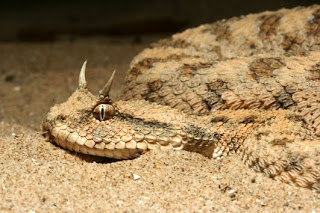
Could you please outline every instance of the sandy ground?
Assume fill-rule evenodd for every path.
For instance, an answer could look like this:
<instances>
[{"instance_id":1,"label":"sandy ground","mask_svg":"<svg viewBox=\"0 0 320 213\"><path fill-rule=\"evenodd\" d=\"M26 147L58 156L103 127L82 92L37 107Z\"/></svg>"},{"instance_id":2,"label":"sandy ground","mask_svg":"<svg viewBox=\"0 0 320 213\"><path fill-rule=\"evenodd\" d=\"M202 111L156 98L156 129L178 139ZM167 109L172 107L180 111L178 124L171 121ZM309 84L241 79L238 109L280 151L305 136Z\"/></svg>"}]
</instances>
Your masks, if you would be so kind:
<instances>
[{"instance_id":1,"label":"sandy ground","mask_svg":"<svg viewBox=\"0 0 320 213\"><path fill-rule=\"evenodd\" d=\"M50 43L0 43L0 50L0 202L0 212L165 212L310 212L320 212L320 194L307 189L298 188L272 180L245 167L238 156L234 155L219 161L210 160L198 154L181 151L151 151L133 160L116 161L77 154L61 149L43 138L39 127L50 107L67 99L76 88L79 70L84 60L88 58L87 77L89 89L95 93L104 85L114 68L118 70L111 95L115 99L119 99L119 90L123 81L124 75L133 56L147 46L145 42L137 43L130 39L92 39L88 40L61 41Z\"/></svg>"}]
</instances>

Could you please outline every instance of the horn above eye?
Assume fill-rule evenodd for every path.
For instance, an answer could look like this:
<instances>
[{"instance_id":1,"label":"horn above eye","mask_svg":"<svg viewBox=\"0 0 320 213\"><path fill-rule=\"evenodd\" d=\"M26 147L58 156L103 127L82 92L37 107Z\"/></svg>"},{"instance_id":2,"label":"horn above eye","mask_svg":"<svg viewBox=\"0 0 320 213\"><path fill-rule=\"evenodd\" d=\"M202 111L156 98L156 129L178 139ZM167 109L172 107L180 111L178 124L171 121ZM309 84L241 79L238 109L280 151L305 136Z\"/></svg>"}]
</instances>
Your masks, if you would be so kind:
<instances>
[{"instance_id":1,"label":"horn above eye","mask_svg":"<svg viewBox=\"0 0 320 213\"><path fill-rule=\"evenodd\" d=\"M86 68L87 60L83 63L80 73L79 78L79 83L78 87L79 89L83 88L81 89L86 89L87 87L87 83L85 77L85 72Z\"/></svg>"},{"instance_id":2,"label":"horn above eye","mask_svg":"<svg viewBox=\"0 0 320 213\"><path fill-rule=\"evenodd\" d=\"M115 73L115 70L114 70L110 78L102 90L99 91L99 94L100 98L103 98L108 96L112 85Z\"/></svg>"}]
</instances>

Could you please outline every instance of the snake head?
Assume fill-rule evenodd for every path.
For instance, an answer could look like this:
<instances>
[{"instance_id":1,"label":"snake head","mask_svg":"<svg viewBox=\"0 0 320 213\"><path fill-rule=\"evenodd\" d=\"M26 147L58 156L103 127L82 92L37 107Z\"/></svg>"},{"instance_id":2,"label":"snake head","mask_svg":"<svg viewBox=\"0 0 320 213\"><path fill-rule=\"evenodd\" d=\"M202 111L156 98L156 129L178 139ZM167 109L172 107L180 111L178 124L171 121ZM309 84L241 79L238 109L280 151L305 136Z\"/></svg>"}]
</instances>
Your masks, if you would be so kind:
<instances>
[{"instance_id":1,"label":"snake head","mask_svg":"<svg viewBox=\"0 0 320 213\"><path fill-rule=\"evenodd\" d=\"M96 97L88 90L85 75L86 66L87 62L85 61L81 69L79 77L79 83L77 88L74 93L70 96L66 102L53 106L48 113L46 118L41 127L45 136L59 145L64 148L87 154L106 156L102 148L105 144L102 139L108 140L105 136L110 136L110 141L112 140L111 136L115 134L114 129L110 123L114 123L112 120L116 113L116 104L110 99L109 94L115 73L115 70L110 79Z\"/></svg>"},{"instance_id":2,"label":"snake head","mask_svg":"<svg viewBox=\"0 0 320 213\"><path fill-rule=\"evenodd\" d=\"M145 101L120 101L115 103L109 98L109 94L115 73L115 71L106 84L97 96L89 92L85 78L85 74L86 62L84 62L79 75L79 84L76 90L69 98L66 102L53 106L50 110L45 120L42 125L42 129L48 138L60 146L67 149L85 154L101 156L118 159L125 159L134 158L142 152L148 149L183 149L183 142L182 138L185 133L177 134L182 128L175 129L182 121L183 116L178 116L176 111L163 106L149 103ZM171 125L169 121L177 123Z\"/></svg>"}]
</instances>

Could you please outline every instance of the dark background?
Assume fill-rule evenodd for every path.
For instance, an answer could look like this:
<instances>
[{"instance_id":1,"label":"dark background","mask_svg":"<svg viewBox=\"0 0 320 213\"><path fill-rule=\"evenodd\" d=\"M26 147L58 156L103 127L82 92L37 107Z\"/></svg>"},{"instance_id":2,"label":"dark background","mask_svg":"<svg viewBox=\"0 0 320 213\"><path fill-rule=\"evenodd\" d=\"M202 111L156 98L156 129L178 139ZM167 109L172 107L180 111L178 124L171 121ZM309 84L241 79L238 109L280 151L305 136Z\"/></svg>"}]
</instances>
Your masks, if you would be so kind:
<instances>
[{"instance_id":1,"label":"dark background","mask_svg":"<svg viewBox=\"0 0 320 213\"><path fill-rule=\"evenodd\" d=\"M58 0L54 1L34 0L26 1L1 1L0 6L0 41L53 41L66 38L70 39L78 37L99 36L135 36L155 34L171 34L189 27L195 26L205 23L209 23L224 18L269 10L276 10L284 7L289 8L300 6L305 6L320 3L320 0L270 0L266 1L260 0L225 0L221 1L207 0L131 0L115 0L111 1L105 0L72 0L68 1Z\"/></svg>"}]
</instances>

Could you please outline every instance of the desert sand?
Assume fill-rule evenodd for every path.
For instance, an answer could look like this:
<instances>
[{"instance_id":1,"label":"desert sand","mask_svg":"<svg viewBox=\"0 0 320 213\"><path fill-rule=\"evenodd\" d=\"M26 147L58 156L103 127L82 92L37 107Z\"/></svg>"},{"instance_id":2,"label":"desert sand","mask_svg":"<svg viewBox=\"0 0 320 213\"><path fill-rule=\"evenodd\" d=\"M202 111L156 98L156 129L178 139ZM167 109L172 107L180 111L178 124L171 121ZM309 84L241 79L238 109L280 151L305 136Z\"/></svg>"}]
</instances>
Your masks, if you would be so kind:
<instances>
[{"instance_id":1,"label":"desert sand","mask_svg":"<svg viewBox=\"0 0 320 213\"><path fill-rule=\"evenodd\" d=\"M120 89L127 69L132 58L155 38L141 40L128 38L114 39L91 38L38 43L0 43L0 202L0 212L311 212L320 212L320 194L307 189L299 188L273 180L253 171L242 163L239 156L233 155L218 161L211 160L199 154L182 151L150 151L133 160L118 161L83 155L64 150L45 140L41 133L40 125L50 107L57 103L64 102L77 87L78 75L83 61L88 59L87 72L88 88L95 94L102 88L113 70L117 72L111 95L114 100L120 100Z\"/></svg>"}]
</instances>

